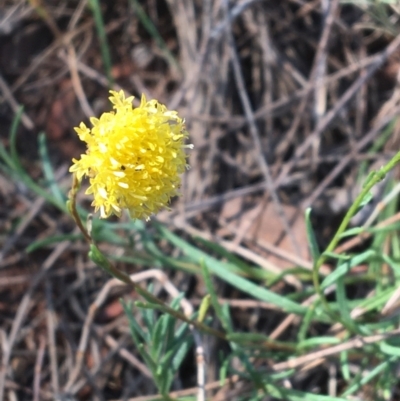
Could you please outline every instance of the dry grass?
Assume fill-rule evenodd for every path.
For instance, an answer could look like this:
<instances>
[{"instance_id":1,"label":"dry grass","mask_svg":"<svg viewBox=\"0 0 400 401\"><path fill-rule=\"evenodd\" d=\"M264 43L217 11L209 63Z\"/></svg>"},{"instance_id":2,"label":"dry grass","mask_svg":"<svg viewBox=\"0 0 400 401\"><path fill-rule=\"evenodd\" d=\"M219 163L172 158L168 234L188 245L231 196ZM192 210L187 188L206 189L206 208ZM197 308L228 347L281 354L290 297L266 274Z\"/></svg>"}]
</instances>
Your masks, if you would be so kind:
<instances>
[{"instance_id":1,"label":"dry grass","mask_svg":"<svg viewBox=\"0 0 400 401\"><path fill-rule=\"evenodd\" d=\"M305 208L312 205L321 245L327 242L345 209L350 205L360 178L373 164L381 165L400 148L400 126L396 119L390 132L383 130L400 112L399 66L400 62L399 8L394 5L382 9L340 4L338 0L322 1L283 0L279 1L146 0L140 3L159 36L141 20L136 1L101 2L111 61L112 88L160 100L185 116L194 150L190 155L191 170L184 176L183 196L175 202L172 213L164 212L157 217L172 230L213 240L244 259L276 274L293 264L311 268L304 227L298 225ZM0 341L1 345L0 396L5 400L148 400L141 395L156 393L148 370L133 350L126 319L117 299L129 291L119 287L86 259L86 245L67 236L27 254L26 247L39 239L77 233L69 217L0 170ZM109 85L93 15L86 1L0 1L0 107L1 141L8 147L8 132L20 105L24 106L16 144L23 164L35 181L43 183L37 140L39 132L45 131L57 182L67 192L70 179L67 169L71 158L84 150L71 129L82 120L106 110ZM260 330L275 339L291 337L291 330L297 331L296 318L245 298L230 287L222 284L218 294L231 304L234 322L245 331ZM335 395L338 389L335 364L330 364L325 355L306 354L295 387ZM186 274L192 268L189 263L185 270L167 270L168 277L156 269L144 279L156 282L154 290L163 296L176 295L176 288L186 292L186 301L193 309L205 293L199 276ZM231 387L218 385L219 361L213 357L222 345L212 339L204 344L208 364L206 384L211 400L228 400L248 391L246 383L233 375ZM186 359L175 384L173 397L196 393L196 365L193 356ZM119 259L118 266L136 278L144 266L155 262L139 248L135 265ZM132 256L125 244L103 241L108 255ZM290 274L273 290L284 293L286 287L302 289L302 283ZM368 387L359 395L369 400Z\"/></svg>"}]
</instances>

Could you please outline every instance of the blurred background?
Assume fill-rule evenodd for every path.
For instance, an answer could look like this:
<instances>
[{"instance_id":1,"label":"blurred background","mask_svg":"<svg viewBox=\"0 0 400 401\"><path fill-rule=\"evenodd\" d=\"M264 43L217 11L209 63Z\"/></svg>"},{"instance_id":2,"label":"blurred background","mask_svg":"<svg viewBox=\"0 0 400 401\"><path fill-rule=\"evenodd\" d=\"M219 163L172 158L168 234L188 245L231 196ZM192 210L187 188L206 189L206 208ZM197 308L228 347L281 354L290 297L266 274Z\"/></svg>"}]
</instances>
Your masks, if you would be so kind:
<instances>
[{"instance_id":1,"label":"blurred background","mask_svg":"<svg viewBox=\"0 0 400 401\"><path fill-rule=\"evenodd\" d=\"M382 166L400 147L398 115L400 111L400 7L396 1L280 0L124 0L0 1L0 140L32 180L31 184L2 159L0 180L0 340L2 347L1 394L7 400L146 400L140 397L157 392L129 337L128 325L118 298L130 293L125 288L111 288L99 307L85 341L86 351L81 362L76 356L91 306L110 279L86 259L87 246L79 237L69 216L57 207L69 189L71 159L86 151L72 128L110 109L108 90L122 90L135 97L136 106L142 94L160 101L184 117L195 150L189 151L190 170L184 175L180 198L174 200L171 211L163 211L154 219L182 236L195 236L219 244L238 257L278 274L292 265L311 266L304 224L304 208L313 206L312 217L321 247L326 244L371 169ZM169 281L197 307L205 291L191 264L168 266L137 244L133 225L126 233L121 225L113 228L128 244L104 234L101 241L107 253L114 255L119 268L132 274L154 268L155 287L164 296L156 271L166 272ZM243 297L225 283L221 283L218 294L232 303L237 327L270 333L284 315L259 308L250 312L244 304L233 305ZM193 351L183 362L171 392L196 387L196 363ZM219 363L211 357L222 344L211 339L205 346L208 358L207 383L218 380ZM327 374L322 370L314 376L314 382L300 380L300 388L326 386ZM81 190L80 203L90 211L90 201ZM217 393L212 400L234 399L232 395ZM165 246L166 255L174 257L180 252ZM38 185L48 194L46 198L34 185Z\"/></svg>"}]
</instances>

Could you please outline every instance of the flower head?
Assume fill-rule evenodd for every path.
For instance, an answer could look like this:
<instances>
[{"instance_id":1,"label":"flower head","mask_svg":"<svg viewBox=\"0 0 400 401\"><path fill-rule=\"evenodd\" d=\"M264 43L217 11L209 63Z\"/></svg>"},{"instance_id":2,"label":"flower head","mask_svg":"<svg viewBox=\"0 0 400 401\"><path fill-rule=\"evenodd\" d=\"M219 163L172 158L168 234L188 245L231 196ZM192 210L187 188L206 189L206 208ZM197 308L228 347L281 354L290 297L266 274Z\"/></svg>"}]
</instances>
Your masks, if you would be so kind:
<instances>
[{"instance_id":1,"label":"flower head","mask_svg":"<svg viewBox=\"0 0 400 401\"><path fill-rule=\"evenodd\" d=\"M84 176L89 177L90 185L85 194L93 194L94 199L92 204L104 219L113 214L120 216L122 209L127 209L132 218L147 218L169 204L170 198L178 194L180 183L180 174L185 171L186 161L184 140L188 136L183 120L178 116L176 111L170 111L156 100L147 101L143 94L139 108L133 108L132 103L133 97L126 98L123 92L110 91L114 111L103 113L99 119L95 118L90 119L93 126L90 130L83 122L75 130L81 140L87 143L87 152L78 160L74 159L69 171L74 173L80 182Z\"/></svg>"}]
</instances>

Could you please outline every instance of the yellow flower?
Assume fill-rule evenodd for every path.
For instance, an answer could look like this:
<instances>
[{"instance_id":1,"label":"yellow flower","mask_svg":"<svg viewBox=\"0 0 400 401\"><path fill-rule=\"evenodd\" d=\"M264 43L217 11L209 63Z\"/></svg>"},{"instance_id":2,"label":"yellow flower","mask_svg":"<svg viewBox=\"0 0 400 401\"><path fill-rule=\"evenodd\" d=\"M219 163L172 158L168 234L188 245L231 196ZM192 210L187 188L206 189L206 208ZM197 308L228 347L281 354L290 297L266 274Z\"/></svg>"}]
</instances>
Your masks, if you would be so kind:
<instances>
[{"instance_id":1,"label":"yellow flower","mask_svg":"<svg viewBox=\"0 0 400 401\"><path fill-rule=\"evenodd\" d=\"M120 216L122 209L127 209L132 218L147 219L169 203L171 197L177 195L180 184L180 174L187 168L185 150L184 140L189 135L185 129L184 120L179 117L176 111L170 111L156 100L147 101L143 94L139 108L132 108L133 97L126 98L123 92L110 91L111 95L110 100L115 111L103 113L99 119L91 118L92 128L88 128L83 122L75 129L80 139L87 143L87 152L78 160L74 159L69 171L75 174L80 182L84 176L89 177L90 185L85 194L93 194L95 211L100 210L100 218L106 218L113 214Z\"/></svg>"}]
</instances>

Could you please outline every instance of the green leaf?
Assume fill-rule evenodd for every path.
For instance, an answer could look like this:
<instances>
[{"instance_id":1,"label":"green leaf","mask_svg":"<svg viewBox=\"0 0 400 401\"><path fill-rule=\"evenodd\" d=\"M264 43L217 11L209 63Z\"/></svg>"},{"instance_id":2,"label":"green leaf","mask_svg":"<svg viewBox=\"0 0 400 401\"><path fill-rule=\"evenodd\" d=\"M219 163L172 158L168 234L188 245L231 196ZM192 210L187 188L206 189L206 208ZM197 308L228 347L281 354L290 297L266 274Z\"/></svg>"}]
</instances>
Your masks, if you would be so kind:
<instances>
[{"instance_id":1,"label":"green leaf","mask_svg":"<svg viewBox=\"0 0 400 401\"><path fill-rule=\"evenodd\" d=\"M7 167L0 166L4 170L6 171L16 180L23 183L27 188L43 198L48 202L64 212L67 210L64 202L60 202L51 195L33 180L22 167L17 150L17 132L23 111L23 108L20 108L14 117L10 132L10 155L0 142L0 157L6 165Z\"/></svg>"},{"instance_id":2,"label":"green leaf","mask_svg":"<svg viewBox=\"0 0 400 401\"><path fill-rule=\"evenodd\" d=\"M217 316L226 332L231 333L234 329L230 326L230 322L226 320L224 315L220 303L219 305L218 297L215 291L212 283L210 274L206 264L204 260L201 260L200 263L202 267L203 276L206 287L209 294L211 298L211 303L214 309Z\"/></svg>"},{"instance_id":3,"label":"green leaf","mask_svg":"<svg viewBox=\"0 0 400 401\"><path fill-rule=\"evenodd\" d=\"M193 343L193 336L191 336L186 339L186 341L181 341L181 346L175 354L173 358L171 363L172 369L175 373L179 368L180 366L187 354L191 347Z\"/></svg>"},{"instance_id":4,"label":"green leaf","mask_svg":"<svg viewBox=\"0 0 400 401\"><path fill-rule=\"evenodd\" d=\"M144 332L140 325L137 323L136 319L133 315L132 308L132 304L131 302L127 303L123 300L121 299L120 301L126 315L128 319L129 324L131 333L135 342L137 346L141 343L144 342L149 342L150 340L150 336L149 334Z\"/></svg>"},{"instance_id":5,"label":"green leaf","mask_svg":"<svg viewBox=\"0 0 400 401\"><path fill-rule=\"evenodd\" d=\"M318 260L320 256L320 252L318 246L314 231L312 227L310 215L311 215L312 208L307 208L305 212L305 219L307 235L309 245L312 257L312 259L314 263Z\"/></svg>"},{"instance_id":6,"label":"green leaf","mask_svg":"<svg viewBox=\"0 0 400 401\"><path fill-rule=\"evenodd\" d=\"M154 328L152 328L152 338L151 355L154 360L158 362L161 357L161 354L166 343L165 339L166 333L166 319L168 315L164 314L158 320L155 324Z\"/></svg>"},{"instance_id":7,"label":"green leaf","mask_svg":"<svg viewBox=\"0 0 400 401\"><path fill-rule=\"evenodd\" d=\"M348 302L345 291L344 280L341 275L336 281L336 295L337 301L339 305L339 309L342 320L346 325L346 326L351 328L354 332L359 333L359 330L355 323L351 317Z\"/></svg>"},{"instance_id":8,"label":"green leaf","mask_svg":"<svg viewBox=\"0 0 400 401\"><path fill-rule=\"evenodd\" d=\"M341 396L346 397L354 393L360 389L363 386L371 381L382 372L383 372L389 368L391 364L397 361L398 357L399 356L392 356L391 358L386 360L368 372L356 383L347 389Z\"/></svg>"},{"instance_id":9,"label":"green leaf","mask_svg":"<svg viewBox=\"0 0 400 401\"><path fill-rule=\"evenodd\" d=\"M28 254L38 249L43 248L50 245L59 243L63 241L73 241L84 238L81 234L66 234L64 235L60 235L48 237L41 240L38 240L31 243L25 250Z\"/></svg>"},{"instance_id":10,"label":"green leaf","mask_svg":"<svg viewBox=\"0 0 400 401\"><path fill-rule=\"evenodd\" d=\"M141 356L148 367L151 371L158 387L161 385L157 379L158 374L157 373L158 369L158 365L157 364L152 358L147 351L146 352L145 345L143 343L137 344L137 348Z\"/></svg>"},{"instance_id":11,"label":"green leaf","mask_svg":"<svg viewBox=\"0 0 400 401\"><path fill-rule=\"evenodd\" d=\"M275 386L271 384L267 384L266 388L268 396L273 397L280 400L289 401L347 401L349 399L310 393L294 390L289 389Z\"/></svg>"},{"instance_id":12,"label":"green leaf","mask_svg":"<svg viewBox=\"0 0 400 401\"><path fill-rule=\"evenodd\" d=\"M323 254L325 256L336 260L345 261L350 260L352 256L351 255L343 254L339 254L332 252L327 251L329 252L324 251Z\"/></svg>"},{"instance_id":13,"label":"green leaf","mask_svg":"<svg viewBox=\"0 0 400 401\"><path fill-rule=\"evenodd\" d=\"M320 302L318 298L317 300L312 303L309 307L303 319L303 321L298 332L298 334L297 338L299 343L300 343L306 339L307 333L310 326L313 318L315 314L316 306L317 302Z\"/></svg>"},{"instance_id":14,"label":"green leaf","mask_svg":"<svg viewBox=\"0 0 400 401\"><path fill-rule=\"evenodd\" d=\"M393 292L393 287L390 287L376 295L372 297L364 299L359 302L357 306L358 307L362 309L366 312L376 310L380 313L383 305L387 303L388 299L392 296Z\"/></svg>"},{"instance_id":15,"label":"green leaf","mask_svg":"<svg viewBox=\"0 0 400 401\"><path fill-rule=\"evenodd\" d=\"M199 309L199 315L197 320L200 322L203 322L205 318L210 306L211 306L211 298L210 294L207 294L202 300Z\"/></svg>"},{"instance_id":16,"label":"green leaf","mask_svg":"<svg viewBox=\"0 0 400 401\"><path fill-rule=\"evenodd\" d=\"M113 275L113 273L110 262L109 261L94 244L90 244L90 249L88 255L91 260L98 266L102 268L108 272L112 275Z\"/></svg>"},{"instance_id":17,"label":"green leaf","mask_svg":"<svg viewBox=\"0 0 400 401\"><path fill-rule=\"evenodd\" d=\"M152 353L154 360L160 360L163 349L168 350L173 339L175 330L176 318L168 314L163 314L156 323L153 331L152 336L153 347L154 353ZM177 297L172 301L171 307L176 310L184 295L183 293Z\"/></svg>"},{"instance_id":18,"label":"green leaf","mask_svg":"<svg viewBox=\"0 0 400 401\"><path fill-rule=\"evenodd\" d=\"M316 347L319 346L328 345L332 345L337 344L342 342L336 337L322 336L320 337L308 338L299 343L298 342L297 349L299 350Z\"/></svg>"},{"instance_id":19,"label":"green leaf","mask_svg":"<svg viewBox=\"0 0 400 401\"><path fill-rule=\"evenodd\" d=\"M362 186L362 188L368 187L367 186L375 176L376 175L376 171L370 171L367 176Z\"/></svg>"},{"instance_id":20,"label":"green leaf","mask_svg":"<svg viewBox=\"0 0 400 401\"><path fill-rule=\"evenodd\" d=\"M18 170L18 165L16 165L14 159L16 156L16 150L14 147L13 151L14 155L10 155L4 147L0 141L0 157L7 166L11 173L15 170ZM13 138L15 148L15 139L18 127L20 123L23 112L23 107L20 107L14 117L12 123L10 130L10 144ZM17 156L17 163L19 160Z\"/></svg>"},{"instance_id":21,"label":"green leaf","mask_svg":"<svg viewBox=\"0 0 400 401\"><path fill-rule=\"evenodd\" d=\"M14 119L13 120L12 125L10 131L10 152L13 165L13 168L20 173L24 173L24 170L20 161L19 156L17 150L17 139L16 141L18 128L23 112L23 107L20 107L16 114Z\"/></svg>"},{"instance_id":22,"label":"green leaf","mask_svg":"<svg viewBox=\"0 0 400 401\"><path fill-rule=\"evenodd\" d=\"M41 132L38 137L39 149L39 153L41 158L43 171L46 181L50 185L50 189L54 197L60 204L65 202L66 198L57 184L55 179L53 169L50 160L46 143L46 138L45 133Z\"/></svg>"},{"instance_id":23,"label":"green leaf","mask_svg":"<svg viewBox=\"0 0 400 401\"><path fill-rule=\"evenodd\" d=\"M344 381L349 381L351 376L350 375L350 370L348 358L348 351L344 351L340 353L340 366L343 377L346 380Z\"/></svg>"},{"instance_id":24,"label":"green leaf","mask_svg":"<svg viewBox=\"0 0 400 401\"><path fill-rule=\"evenodd\" d=\"M400 347L389 344L385 341L382 341L379 345L380 350L384 353L391 356L395 356L400 357Z\"/></svg>"},{"instance_id":25,"label":"green leaf","mask_svg":"<svg viewBox=\"0 0 400 401\"><path fill-rule=\"evenodd\" d=\"M341 234L340 234L339 238L344 238L358 235L367 231L362 227L353 227L351 228L346 230Z\"/></svg>"},{"instance_id":26,"label":"green leaf","mask_svg":"<svg viewBox=\"0 0 400 401\"><path fill-rule=\"evenodd\" d=\"M154 304L150 302L148 302L146 307L141 309L143 320L149 332L152 333L156 323L156 316L155 311L157 310L161 310L162 306L157 304ZM150 284L148 288L148 292L152 293L153 289L153 284Z\"/></svg>"},{"instance_id":27,"label":"green leaf","mask_svg":"<svg viewBox=\"0 0 400 401\"><path fill-rule=\"evenodd\" d=\"M181 363L185 357L193 342L193 336L187 336L187 330L184 336L187 338L181 338L179 342L176 342L174 346L168 347L165 355L164 355L159 363L161 369L163 380L162 388L160 390L161 393L168 393L172 384L173 377L179 368Z\"/></svg>"},{"instance_id":28,"label":"green leaf","mask_svg":"<svg viewBox=\"0 0 400 401\"><path fill-rule=\"evenodd\" d=\"M276 279L276 274L266 270L256 267L250 266L244 262L231 252L223 247L216 243L211 242L199 237L196 237L196 241L211 249L217 254L222 257L227 259L230 264L236 268L235 272L236 272L243 276L263 281L268 281Z\"/></svg>"},{"instance_id":29,"label":"green leaf","mask_svg":"<svg viewBox=\"0 0 400 401\"><path fill-rule=\"evenodd\" d=\"M369 203L370 203L373 198L373 196L371 192L368 192L363 198L359 206L358 211L362 209L363 207Z\"/></svg>"},{"instance_id":30,"label":"green leaf","mask_svg":"<svg viewBox=\"0 0 400 401\"><path fill-rule=\"evenodd\" d=\"M355 256L341 264L330 274L325 278L321 284L321 289L324 289L333 284L341 277L348 273L350 269L362 263L375 256L376 256L376 252L372 250L368 250Z\"/></svg>"},{"instance_id":31,"label":"green leaf","mask_svg":"<svg viewBox=\"0 0 400 401\"><path fill-rule=\"evenodd\" d=\"M155 224L157 228L163 236L165 238L173 244L183 250L186 255L194 261L200 264L202 260L206 264L208 269L224 281L257 299L273 304L290 313L303 314L306 312L307 308L273 292L259 286L231 272L230 269L232 265L228 263L221 262L198 249L172 233L166 228L159 224Z\"/></svg>"},{"instance_id":32,"label":"green leaf","mask_svg":"<svg viewBox=\"0 0 400 401\"><path fill-rule=\"evenodd\" d=\"M133 339L140 354L148 367L151 371L156 381L156 377L157 365L153 360L146 350L142 340L143 338L147 343L149 340L149 336L145 333L143 331L137 323L133 315L131 310L131 306L121 301L123 307L128 318L131 334Z\"/></svg>"}]
</instances>

